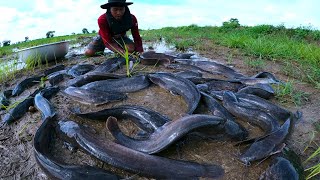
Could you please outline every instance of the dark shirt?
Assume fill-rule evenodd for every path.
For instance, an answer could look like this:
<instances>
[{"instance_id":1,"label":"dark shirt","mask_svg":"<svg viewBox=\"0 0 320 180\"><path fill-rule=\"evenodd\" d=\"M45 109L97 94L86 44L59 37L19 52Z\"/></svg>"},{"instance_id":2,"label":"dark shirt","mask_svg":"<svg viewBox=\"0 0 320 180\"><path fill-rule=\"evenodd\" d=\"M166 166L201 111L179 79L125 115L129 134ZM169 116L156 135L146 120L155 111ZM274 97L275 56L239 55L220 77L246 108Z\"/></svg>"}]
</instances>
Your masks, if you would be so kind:
<instances>
[{"instance_id":1,"label":"dark shirt","mask_svg":"<svg viewBox=\"0 0 320 180\"><path fill-rule=\"evenodd\" d=\"M112 33L110 29L109 24L107 20L106 14L104 12L98 19L99 30L99 34L101 37L105 45L108 49L111 49L110 43L112 43L112 37L118 36ZM132 26L131 31L133 38L135 46L135 51L139 52L143 52L142 41L139 32L138 28L138 24L137 20L135 16L131 14L132 16L133 28ZM124 32L120 35L125 36L126 34L126 32Z\"/></svg>"}]
</instances>

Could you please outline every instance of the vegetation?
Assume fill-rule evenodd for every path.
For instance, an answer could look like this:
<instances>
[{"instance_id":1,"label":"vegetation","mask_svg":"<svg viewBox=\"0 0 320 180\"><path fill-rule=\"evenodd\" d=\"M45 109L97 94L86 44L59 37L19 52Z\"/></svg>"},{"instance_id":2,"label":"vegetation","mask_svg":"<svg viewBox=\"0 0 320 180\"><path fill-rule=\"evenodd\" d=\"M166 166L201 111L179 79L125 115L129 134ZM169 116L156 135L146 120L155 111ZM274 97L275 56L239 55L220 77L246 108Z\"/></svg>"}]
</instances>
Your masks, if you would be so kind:
<instances>
[{"instance_id":1,"label":"vegetation","mask_svg":"<svg viewBox=\"0 0 320 180\"><path fill-rule=\"evenodd\" d=\"M46 38L50 38L54 37L54 35L55 31L48 31L46 34Z\"/></svg>"},{"instance_id":2,"label":"vegetation","mask_svg":"<svg viewBox=\"0 0 320 180\"><path fill-rule=\"evenodd\" d=\"M275 86L276 96L276 98L280 103L285 104L295 104L296 106L300 106L302 105L309 100L309 95L308 93L296 90L293 85L295 83L292 81L288 81L287 83L280 85Z\"/></svg>"},{"instance_id":3,"label":"vegetation","mask_svg":"<svg viewBox=\"0 0 320 180\"><path fill-rule=\"evenodd\" d=\"M87 28L83 28L82 31L83 34L89 34L89 32Z\"/></svg>"},{"instance_id":4,"label":"vegetation","mask_svg":"<svg viewBox=\"0 0 320 180\"><path fill-rule=\"evenodd\" d=\"M309 172L309 173L306 179L308 180L311 179L320 174L320 163L319 163L315 165L305 170L305 171ZM311 160L312 159L317 158L315 157L320 157L320 147L318 147L318 148L306 161L306 162Z\"/></svg>"},{"instance_id":5,"label":"vegetation","mask_svg":"<svg viewBox=\"0 0 320 180\"><path fill-rule=\"evenodd\" d=\"M2 42L3 46L5 47L6 46L10 46L11 41L10 40L6 40Z\"/></svg>"}]
</instances>

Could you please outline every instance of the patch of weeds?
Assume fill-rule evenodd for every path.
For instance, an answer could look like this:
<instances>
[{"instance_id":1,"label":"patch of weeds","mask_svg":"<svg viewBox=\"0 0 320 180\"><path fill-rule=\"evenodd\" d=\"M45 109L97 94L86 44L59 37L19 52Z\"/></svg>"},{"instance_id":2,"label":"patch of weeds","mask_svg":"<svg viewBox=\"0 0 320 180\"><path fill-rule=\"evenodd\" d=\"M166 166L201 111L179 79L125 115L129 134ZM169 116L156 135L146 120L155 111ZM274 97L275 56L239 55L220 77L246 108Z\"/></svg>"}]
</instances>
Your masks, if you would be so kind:
<instances>
[{"instance_id":1,"label":"patch of weeds","mask_svg":"<svg viewBox=\"0 0 320 180\"><path fill-rule=\"evenodd\" d=\"M276 92L276 99L280 101L280 103L285 104L295 104L295 106L300 106L304 104L305 102L309 101L309 94L305 92L296 90L293 85L293 83L294 82L290 81L284 84L278 85L275 87L274 88Z\"/></svg>"},{"instance_id":2,"label":"patch of weeds","mask_svg":"<svg viewBox=\"0 0 320 180\"><path fill-rule=\"evenodd\" d=\"M247 43L246 42L248 41L248 37L243 35L233 33L233 34L226 36L223 38L222 44L227 46L231 48L243 48L245 47Z\"/></svg>"},{"instance_id":3,"label":"patch of weeds","mask_svg":"<svg viewBox=\"0 0 320 180\"><path fill-rule=\"evenodd\" d=\"M311 81L312 85L313 83L316 89L320 89L320 82L316 81L314 76L313 78L311 75L307 75L307 77L310 83Z\"/></svg>"},{"instance_id":4,"label":"patch of weeds","mask_svg":"<svg viewBox=\"0 0 320 180\"><path fill-rule=\"evenodd\" d=\"M41 55L39 53L35 53L35 54L28 56L25 62L26 64L26 69L29 70L34 71L36 67L41 66L42 62Z\"/></svg>"},{"instance_id":5,"label":"patch of weeds","mask_svg":"<svg viewBox=\"0 0 320 180\"><path fill-rule=\"evenodd\" d=\"M18 67L20 62L19 62L17 57L15 56L13 56L13 57L9 59L4 61L0 60L0 81L3 82L10 81L8 80L14 79L19 67Z\"/></svg>"},{"instance_id":6,"label":"patch of weeds","mask_svg":"<svg viewBox=\"0 0 320 180\"><path fill-rule=\"evenodd\" d=\"M320 132L320 122L316 122L315 124L314 122L315 129L319 134Z\"/></svg>"},{"instance_id":7,"label":"patch of weeds","mask_svg":"<svg viewBox=\"0 0 320 180\"><path fill-rule=\"evenodd\" d=\"M265 65L265 61L261 58L256 59L246 58L244 62L248 67L258 69L262 69Z\"/></svg>"},{"instance_id":8,"label":"patch of weeds","mask_svg":"<svg viewBox=\"0 0 320 180\"><path fill-rule=\"evenodd\" d=\"M126 73L127 77L131 77L132 76L132 72L135 66L136 67L139 63L139 61L137 61L134 65L132 61L130 61L130 57L135 57L133 58L138 59L138 57L135 52L131 53L129 53L128 49L125 43L122 38L123 46L124 46L123 48L119 42L117 42L119 46L121 46L124 50L124 52L116 51L119 55L125 59L126 65ZM115 48L111 46L112 48L116 50Z\"/></svg>"},{"instance_id":9,"label":"patch of weeds","mask_svg":"<svg viewBox=\"0 0 320 180\"><path fill-rule=\"evenodd\" d=\"M281 73L282 71L285 75L299 79L301 79L301 74L299 69L297 69L297 66L293 63L289 61L285 61L284 63L286 64L282 67L284 68L281 68ZM300 77L299 75L300 73Z\"/></svg>"},{"instance_id":10,"label":"patch of weeds","mask_svg":"<svg viewBox=\"0 0 320 180\"><path fill-rule=\"evenodd\" d=\"M231 53L230 52L227 56L227 64L232 64L233 62L233 54Z\"/></svg>"},{"instance_id":11,"label":"patch of weeds","mask_svg":"<svg viewBox=\"0 0 320 180\"><path fill-rule=\"evenodd\" d=\"M176 49L180 51L185 51L190 47L195 47L193 46L197 45L197 40L193 39L180 39L182 40L177 40L172 43L174 44Z\"/></svg>"},{"instance_id":12,"label":"patch of weeds","mask_svg":"<svg viewBox=\"0 0 320 180\"><path fill-rule=\"evenodd\" d=\"M317 164L305 170L307 173L308 171L308 175L306 179L308 180L311 179L320 174L320 163ZM311 160L312 159L319 158L320 156L320 147L318 147L318 148L305 162L305 163Z\"/></svg>"},{"instance_id":13,"label":"patch of weeds","mask_svg":"<svg viewBox=\"0 0 320 180\"><path fill-rule=\"evenodd\" d=\"M40 87L43 88L44 88L46 84L45 85L45 81L49 80L48 79L47 77L41 77L40 83Z\"/></svg>"},{"instance_id":14,"label":"patch of weeds","mask_svg":"<svg viewBox=\"0 0 320 180\"><path fill-rule=\"evenodd\" d=\"M100 52L95 52L95 56L103 56L104 55L104 51L98 51Z\"/></svg>"}]
</instances>

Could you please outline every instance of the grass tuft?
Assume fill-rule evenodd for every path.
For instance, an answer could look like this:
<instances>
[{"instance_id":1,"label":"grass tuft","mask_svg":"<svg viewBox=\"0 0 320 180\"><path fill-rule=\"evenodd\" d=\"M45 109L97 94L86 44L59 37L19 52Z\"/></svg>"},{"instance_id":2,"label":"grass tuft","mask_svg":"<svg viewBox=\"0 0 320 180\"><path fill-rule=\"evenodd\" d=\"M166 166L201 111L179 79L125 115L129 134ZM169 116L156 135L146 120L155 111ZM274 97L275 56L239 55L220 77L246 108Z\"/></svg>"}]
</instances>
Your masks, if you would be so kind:
<instances>
[{"instance_id":1,"label":"grass tuft","mask_svg":"<svg viewBox=\"0 0 320 180\"><path fill-rule=\"evenodd\" d=\"M293 85L293 81L290 81L282 85L279 85L275 86L276 95L276 99L279 100L280 103L285 104L293 104L296 106L300 106L304 104L305 102L309 101L309 94L305 92L296 90Z\"/></svg>"}]
</instances>

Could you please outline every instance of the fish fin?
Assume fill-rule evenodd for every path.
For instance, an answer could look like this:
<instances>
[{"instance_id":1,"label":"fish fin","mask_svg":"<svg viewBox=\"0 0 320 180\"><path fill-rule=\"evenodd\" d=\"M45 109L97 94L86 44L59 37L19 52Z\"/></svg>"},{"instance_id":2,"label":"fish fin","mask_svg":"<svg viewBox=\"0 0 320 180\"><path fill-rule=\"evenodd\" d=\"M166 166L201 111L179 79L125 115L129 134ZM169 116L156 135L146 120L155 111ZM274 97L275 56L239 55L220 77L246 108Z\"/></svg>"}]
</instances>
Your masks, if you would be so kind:
<instances>
[{"instance_id":1,"label":"fish fin","mask_svg":"<svg viewBox=\"0 0 320 180\"><path fill-rule=\"evenodd\" d=\"M286 144L284 143L280 143L282 144L277 145L272 151L270 154L270 156L276 154L281 153L286 146Z\"/></svg>"},{"instance_id":2,"label":"fish fin","mask_svg":"<svg viewBox=\"0 0 320 180\"><path fill-rule=\"evenodd\" d=\"M259 137L256 137L252 138L237 142L234 146L236 146L244 144L248 144L256 142L265 138L266 138L272 134L276 131L280 129L278 129L274 131L266 134Z\"/></svg>"}]
</instances>

